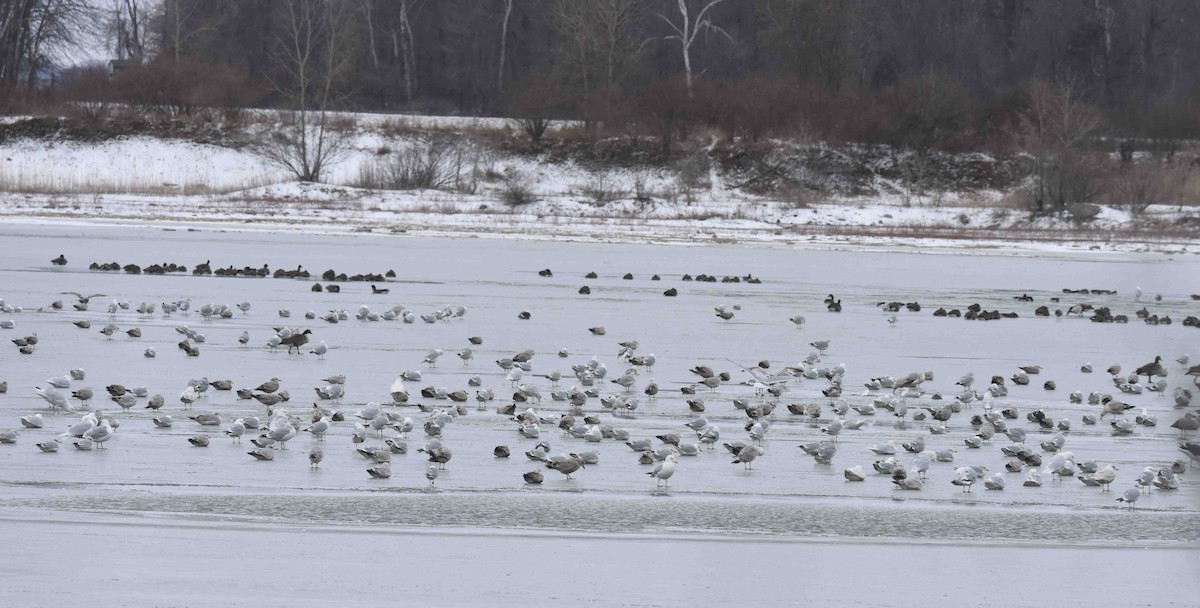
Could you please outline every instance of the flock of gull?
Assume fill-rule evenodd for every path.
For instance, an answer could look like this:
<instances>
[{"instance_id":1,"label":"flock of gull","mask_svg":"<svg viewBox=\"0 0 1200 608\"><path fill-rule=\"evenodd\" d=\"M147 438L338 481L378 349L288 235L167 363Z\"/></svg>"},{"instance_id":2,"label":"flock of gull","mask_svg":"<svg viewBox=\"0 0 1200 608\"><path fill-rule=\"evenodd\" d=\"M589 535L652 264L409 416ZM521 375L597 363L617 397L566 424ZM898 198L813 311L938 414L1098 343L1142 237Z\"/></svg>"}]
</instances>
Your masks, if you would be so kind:
<instances>
[{"instance_id":1,"label":"flock of gull","mask_svg":"<svg viewBox=\"0 0 1200 608\"><path fill-rule=\"evenodd\" d=\"M277 376L245 388L228 379L194 378L181 385L178 394L151 393L146 387L112 383L94 391L83 368L14 389L24 395L37 395L47 407L18 417L22 429L0 430L0 444L17 444L22 433L33 435L35 449L52 454L64 446L83 451L104 450L131 425L154 429L193 424L188 446L208 449L219 434L236 445L248 440L247 458L271 462L298 437L308 446L308 466L320 468L327 454L361 459L366 477L391 479L393 459L410 454L409 440L420 445L412 451L428 461L423 476L432 487L458 450L489 450L496 459L527 458L532 466L513 483L541 485L550 471L572 481L601 461L596 443L622 442L656 487L663 487L693 459L724 449L730 462L748 473L772 450L771 428L793 420L819 427L821 439L798 443L803 454L823 466L866 459L841 469L847 483L886 477L897 491L924 491L940 466L951 470L937 479L968 494L978 484L988 491L1003 491L1014 473L1030 488L1070 477L1106 493L1115 482L1122 488L1115 500L1133 507L1144 492L1177 490L1190 464L1200 463L1200 444L1189 440L1189 433L1200 430L1200 412L1192 407L1195 387L1200 387L1200 369L1184 354L1167 363L1158 355L1129 369L1117 363L1105 368L1110 388L1068 394L1066 401L1091 408L1077 420L1058 416L1049 408L1018 408L1004 403L1011 388L1028 385L1045 370L1035 363L991 374L966 373L950 386L936 384L932 372L869 375L860 390L848 387L847 365L823 362L832 340L811 340L812 353L796 364L740 363L728 360L697 362L671 387L650 377L659 359L634 340L614 342L615 359L588 356L571 363L567 348L546 354L523 349L499 358L483 372L472 366L483 336L473 336L453 354L469 372L463 388L415 387L447 352L435 347L386 387L369 389L386 399L351 405L346 399L347 374L328 375L296 402ZM1106 425L1117 438L1159 425L1157 416L1125 401L1146 391L1168 395L1176 411L1169 426L1180 431L1178 459L1145 463L1137 471L1070 448L1076 426ZM252 314L251 303L194 305L190 299L137 304L116 297L96 307L98 331L87 318L71 322L94 340L141 339L139 320L199 318L208 323ZM468 309L452 305L422 313L397 305L376 312L368 308L303 313L306 321L442 323L464 319ZM323 339L312 345L309 340L325 330L282 325L256 341L242 331L237 348L283 350L288 357L324 357L332 351ZM642 437L622 423L668 392L680 394L682 424ZM473 410L492 410L505 421L495 446L455 445L455 420ZM907 437L870 445L867 453L839 453L839 438L870 423L892 425ZM198 409L212 392L228 392L264 408L259 415ZM198 357L209 337L183 322L175 327L182 356ZM1007 459L1001 471L963 461L972 450L997 450ZM22 308L0 301L0 329L15 331ZM35 355L40 341L36 332L9 339L22 355ZM921 310L917 302L879 302L891 325L897 322L896 312ZM788 399L789 391L804 382L820 384L820 399ZM68 310L85 312L106 294L63 293L75 297ZM1083 302L1068 307L1067 317L1108 309ZM832 314L843 311L842 299L830 294L821 305ZM929 437L954 435L956 447L927 446ZM733 320L740 306L717 306L719 322ZM349 446L326 446L326 436L349 434ZM533 362L538 356L563 362L561 372ZM990 313L977 304L965 308L970 316L987 319ZM52 315L68 307L57 301L36 311ZM551 428L570 448L552 450ZM797 315L785 320L803 331L806 318ZM308 278L301 268L283 273L284 278ZM737 397L722 399L722 387L737 387ZM750 274L721 282L761 282ZM517 439L535 444L528 450L509 447ZM274 312L285 323L293 314L283 307ZM960 316L958 310L937 309L936 316ZM605 336L605 327L591 326L591 335ZM1056 382L1046 379L1041 389L1055 391ZM1095 373L1091 363L1081 363L1080 372ZM0 377L0 393L9 393L9 383ZM1013 299L1023 304L1034 299L1025 293ZM1171 387L1168 377L1190 378ZM150 410L147 416L128 414L135 410ZM390 291L371 285L373 295ZM149 347L144 357L159 356Z\"/></svg>"}]
</instances>

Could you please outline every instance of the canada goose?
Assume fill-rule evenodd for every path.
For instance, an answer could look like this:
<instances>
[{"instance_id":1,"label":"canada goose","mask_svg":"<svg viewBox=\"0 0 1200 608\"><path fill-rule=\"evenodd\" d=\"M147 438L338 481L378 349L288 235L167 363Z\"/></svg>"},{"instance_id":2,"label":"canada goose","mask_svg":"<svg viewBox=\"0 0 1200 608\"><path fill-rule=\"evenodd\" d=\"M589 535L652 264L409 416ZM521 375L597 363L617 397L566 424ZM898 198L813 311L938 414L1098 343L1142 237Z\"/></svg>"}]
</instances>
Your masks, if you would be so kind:
<instances>
[{"instance_id":1,"label":"canada goose","mask_svg":"<svg viewBox=\"0 0 1200 608\"><path fill-rule=\"evenodd\" d=\"M300 352L300 347L308 343L309 339L308 337L313 332L309 329L305 329L303 332L297 333L280 340L280 345L287 345L289 355L294 348L298 354Z\"/></svg>"},{"instance_id":2,"label":"canada goose","mask_svg":"<svg viewBox=\"0 0 1200 608\"><path fill-rule=\"evenodd\" d=\"M372 294L386 295L390 293L390 289L386 288L379 288L372 284L371 289Z\"/></svg>"},{"instance_id":3,"label":"canada goose","mask_svg":"<svg viewBox=\"0 0 1200 608\"><path fill-rule=\"evenodd\" d=\"M59 256L51 260L51 263L58 266L67 265L67 260L64 255L60 254Z\"/></svg>"},{"instance_id":4,"label":"canada goose","mask_svg":"<svg viewBox=\"0 0 1200 608\"><path fill-rule=\"evenodd\" d=\"M827 310L830 312L836 312L840 313L842 310L842 305L840 299L836 301L827 304Z\"/></svg>"},{"instance_id":5,"label":"canada goose","mask_svg":"<svg viewBox=\"0 0 1200 608\"><path fill-rule=\"evenodd\" d=\"M1148 382L1154 376L1166 377L1167 372L1161 363L1161 356L1156 356L1155 360L1136 369L1135 372L1137 376L1146 375Z\"/></svg>"}]
</instances>

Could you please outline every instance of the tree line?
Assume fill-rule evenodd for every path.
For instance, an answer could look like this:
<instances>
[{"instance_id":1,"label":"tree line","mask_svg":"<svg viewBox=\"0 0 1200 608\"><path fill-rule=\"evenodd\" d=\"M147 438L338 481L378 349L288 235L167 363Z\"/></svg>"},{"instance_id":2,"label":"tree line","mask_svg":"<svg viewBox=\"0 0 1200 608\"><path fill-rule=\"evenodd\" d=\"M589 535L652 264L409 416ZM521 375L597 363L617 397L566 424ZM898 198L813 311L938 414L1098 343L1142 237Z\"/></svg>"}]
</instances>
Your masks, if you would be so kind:
<instances>
[{"instance_id":1,"label":"tree line","mask_svg":"<svg viewBox=\"0 0 1200 608\"><path fill-rule=\"evenodd\" d=\"M31 86L53 82L68 49L87 29L103 28L112 58L142 64L161 57L176 61L191 57L233 66L258 82L276 82L287 76L279 58L290 2L336 3L350 33L347 106L367 110L419 110L465 114L502 114L510 90L538 79L550 80L573 98L570 111L582 116L589 96L630 93L672 76L724 84L751 75L790 79L821 86L826 91L882 92L931 73L952 82L971 98L988 104L1027 80L1071 81L1084 99L1105 109L1190 100L1199 87L1200 3L1147 0L287 0L0 0L0 82Z\"/></svg>"},{"instance_id":2,"label":"tree line","mask_svg":"<svg viewBox=\"0 0 1200 608\"><path fill-rule=\"evenodd\" d=\"M1056 208L1089 195L1069 192L1077 162L1065 167L1045 159L1082 158L1098 132L1113 136L1124 159L1145 150L1168 162L1182 140L1200 132L1200 3L1152 0L0 0L0 107L48 93L74 101L113 100L179 117L200 108L257 106L294 110L412 111L442 114L507 116L518 120L536 147L552 119L579 119L590 136L653 136L668 160L674 143L697 128L713 128L748 141L780 135L835 142L886 143L923 157L935 150L1021 149L1037 156L1038 200L1054 198ZM89 33L106 40L112 63L97 69L65 69L71 48Z\"/></svg>"}]
</instances>

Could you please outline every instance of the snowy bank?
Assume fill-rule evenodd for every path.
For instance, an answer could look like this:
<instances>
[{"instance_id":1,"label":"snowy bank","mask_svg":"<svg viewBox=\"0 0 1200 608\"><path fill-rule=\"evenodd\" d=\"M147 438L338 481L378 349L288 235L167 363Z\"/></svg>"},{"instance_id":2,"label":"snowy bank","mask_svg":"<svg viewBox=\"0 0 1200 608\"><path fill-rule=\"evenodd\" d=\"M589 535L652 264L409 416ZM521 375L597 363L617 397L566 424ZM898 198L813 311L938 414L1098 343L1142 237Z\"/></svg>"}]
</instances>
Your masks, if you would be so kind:
<instances>
[{"instance_id":1,"label":"snowy bank","mask_svg":"<svg viewBox=\"0 0 1200 608\"><path fill-rule=\"evenodd\" d=\"M427 141L428 135L359 126L347 153L327 174L328 184L301 184L248 148L142 136L93 141L17 138L0 145L0 217L59 221L202 223L242 229L341 231L518 238L696 243L731 242L823 247L864 245L953 246L981 249L1073 249L1191 251L1200 246L1200 208L1154 204L1134 218L1128 210L1106 207L1085 223L1067 217L1035 216L1010 204L1003 192L990 190L918 196L880 178L878 190L864 195L843 195L814 200L779 200L737 186L739 179L714 159L699 158L707 167L684 182L675 168L597 165L470 145L469 158L455 166L457 187L437 190L389 190L336 184L359 184L364 171ZM527 190L529 202L506 204L514 180ZM504 131L503 123L486 123L487 128Z\"/></svg>"}]
</instances>

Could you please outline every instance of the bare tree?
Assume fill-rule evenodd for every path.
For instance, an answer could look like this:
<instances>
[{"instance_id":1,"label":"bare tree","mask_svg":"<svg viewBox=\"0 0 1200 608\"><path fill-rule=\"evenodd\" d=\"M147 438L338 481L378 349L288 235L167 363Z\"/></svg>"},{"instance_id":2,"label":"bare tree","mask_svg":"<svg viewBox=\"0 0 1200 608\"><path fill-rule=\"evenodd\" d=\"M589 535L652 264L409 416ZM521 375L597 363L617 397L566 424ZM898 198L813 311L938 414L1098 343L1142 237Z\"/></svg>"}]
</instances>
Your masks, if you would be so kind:
<instances>
[{"instance_id":1,"label":"bare tree","mask_svg":"<svg viewBox=\"0 0 1200 608\"><path fill-rule=\"evenodd\" d=\"M424 4L422 0L399 0L398 9L399 33L395 28L391 29L390 34L393 44L393 53L402 60L404 77L404 86L406 101L411 104L417 84L415 46L412 22L420 12Z\"/></svg>"},{"instance_id":2,"label":"bare tree","mask_svg":"<svg viewBox=\"0 0 1200 608\"><path fill-rule=\"evenodd\" d=\"M503 89L508 32L508 28L513 6L513 0L502 0L504 7L504 14L501 23L501 28L500 45L497 76L497 91L502 91Z\"/></svg>"},{"instance_id":3,"label":"bare tree","mask_svg":"<svg viewBox=\"0 0 1200 608\"><path fill-rule=\"evenodd\" d=\"M113 6L110 27L115 58L119 60L140 64L146 56L144 35L146 15L145 8L139 0L113 0Z\"/></svg>"},{"instance_id":4,"label":"bare tree","mask_svg":"<svg viewBox=\"0 0 1200 608\"><path fill-rule=\"evenodd\" d=\"M56 55L75 46L95 16L95 8L86 0L0 0L0 82L18 85L23 84L31 88L36 84L40 71L54 62Z\"/></svg>"},{"instance_id":5,"label":"bare tree","mask_svg":"<svg viewBox=\"0 0 1200 608\"><path fill-rule=\"evenodd\" d=\"M349 77L352 59L350 16L345 0L289 0L283 5L282 36L276 61L285 79L275 83L276 89L290 107L290 111L280 111L281 125L258 146L260 153L273 162L292 172L300 181L319 181L328 165L339 160L348 147L348 132L350 125L335 123L329 109L345 101L345 80Z\"/></svg>"},{"instance_id":6,"label":"bare tree","mask_svg":"<svg viewBox=\"0 0 1200 608\"><path fill-rule=\"evenodd\" d=\"M162 51L169 54L174 60L178 61L191 50L199 40L224 26L224 13L220 11L201 12L203 5L194 1L176 0L163 0L157 15L158 43Z\"/></svg>"},{"instance_id":7,"label":"bare tree","mask_svg":"<svg viewBox=\"0 0 1200 608\"><path fill-rule=\"evenodd\" d=\"M1018 119L1017 134L1022 147L1033 159L1033 181L1029 192L1033 211L1040 213L1063 210L1073 203L1085 202L1096 193L1096 181L1090 157L1085 153L1084 145L1100 122L1100 114L1097 109L1083 102L1069 82L1055 86L1036 80L1027 87L1028 102Z\"/></svg>"},{"instance_id":8,"label":"bare tree","mask_svg":"<svg viewBox=\"0 0 1200 608\"><path fill-rule=\"evenodd\" d=\"M593 0L582 2L559 0L552 8L552 23L569 48L560 54L568 61L559 68L573 75L571 79L579 82L581 92L585 94L599 87L618 88L622 83L625 69L636 60L643 46L633 38L632 33L640 5L639 0Z\"/></svg>"},{"instance_id":9,"label":"bare tree","mask_svg":"<svg viewBox=\"0 0 1200 608\"><path fill-rule=\"evenodd\" d=\"M707 12L725 0L708 0L693 17L687 0L677 0L681 20L677 23L663 13L657 14L670 28L675 33L664 38L670 40L679 40L681 47L685 73L685 79L687 91L689 98L694 97L693 86L693 70L691 60L691 48L699 32L708 32L720 34L733 41L725 30L713 24Z\"/></svg>"}]
</instances>

